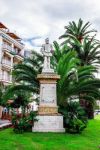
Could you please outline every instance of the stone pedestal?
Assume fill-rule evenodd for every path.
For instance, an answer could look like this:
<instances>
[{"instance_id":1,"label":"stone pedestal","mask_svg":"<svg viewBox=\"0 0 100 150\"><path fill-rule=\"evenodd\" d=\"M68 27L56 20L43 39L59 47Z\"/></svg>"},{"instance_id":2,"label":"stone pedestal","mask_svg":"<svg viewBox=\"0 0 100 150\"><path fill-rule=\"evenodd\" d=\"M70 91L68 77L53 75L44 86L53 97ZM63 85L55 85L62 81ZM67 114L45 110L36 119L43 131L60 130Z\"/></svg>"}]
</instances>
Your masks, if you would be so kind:
<instances>
[{"instance_id":1,"label":"stone pedestal","mask_svg":"<svg viewBox=\"0 0 100 150\"><path fill-rule=\"evenodd\" d=\"M36 118L40 120L37 122L35 122L34 127L32 129L33 132L65 132L65 129L63 127L63 116L59 115L52 115L54 116L50 115L40 115Z\"/></svg>"},{"instance_id":2,"label":"stone pedestal","mask_svg":"<svg viewBox=\"0 0 100 150\"><path fill-rule=\"evenodd\" d=\"M66 130L63 127L63 117L62 115L58 113L57 99L56 97L57 93L56 95L56 84L58 79L60 79L60 76L56 74L52 73L41 73L43 74L39 74L37 77L40 83L40 99L38 111L38 117L37 115L38 122L35 122L33 127L32 130L34 132L63 132Z\"/></svg>"}]
</instances>

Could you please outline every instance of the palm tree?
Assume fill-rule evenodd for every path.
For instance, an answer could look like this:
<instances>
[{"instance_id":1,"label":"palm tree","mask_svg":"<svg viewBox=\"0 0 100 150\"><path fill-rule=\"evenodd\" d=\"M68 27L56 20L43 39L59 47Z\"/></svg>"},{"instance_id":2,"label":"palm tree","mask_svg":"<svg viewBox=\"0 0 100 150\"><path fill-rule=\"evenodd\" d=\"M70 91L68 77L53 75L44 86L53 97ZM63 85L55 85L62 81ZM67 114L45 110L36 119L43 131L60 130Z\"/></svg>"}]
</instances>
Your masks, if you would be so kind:
<instances>
[{"instance_id":1,"label":"palm tree","mask_svg":"<svg viewBox=\"0 0 100 150\"><path fill-rule=\"evenodd\" d=\"M88 28L89 28L91 24L88 22L84 24L83 25L83 20L81 19L80 18L77 25L73 20L71 23L70 21L68 26L65 26L66 31L65 34L60 37L61 38L67 38L67 42L63 42L63 45L67 45L68 48L69 46L69 50L73 50L77 52L77 57L80 59L81 63L80 65L100 65L100 50L99 52L100 45L100 41L95 39L95 35L90 37L90 33L95 32L97 31L95 30L88 30Z\"/></svg>"},{"instance_id":2,"label":"palm tree","mask_svg":"<svg viewBox=\"0 0 100 150\"><path fill-rule=\"evenodd\" d=\"M4 99L6 100L11 97L12 97L15 91L19 91L20 90L32 92L34 94L38 94L39 92L39 83L37 79L37 75L40 71L41 72L42 65L43 59L43 57L39 54L34 51L32 51L32 53L31 58L28 58L23 61L22 64L18 64L14 66L13 74L14 80L14 84L11 85L6 92Z\"/></svg>"},{"instance_id":3,"label":"palm tree","mask_svg":"<svg viewBox=\"0 0 100 150\"><path fill-rule=\"evenodd\" d=\"M53 68L55 71L56 73L57 68L57 64L62 56L68 52L69 50L70 52L70 47L66 45L62 45L64 46L62 47L55 41L53 42L54 46L54 50L53 55L51 59L51 63Z\"/></svg>"},{"instance_id":4,"label":"palm tree","mask_svg":"<svg viewBox=\"0 0 100 150\"><path fill-rule=\"evenodd\" d=\"M34 51L32 53L32 57L30 58L25 59L23 63L21 64L16 65L14 68L13 74L15 77L15 81L21 83L21 87L22 86L22 83L26 85L24 85L26 89L27 86L27 90L29 87L29 89L33 88L32 91L33 91L37 90L35 91L37 92L39 85L37 78L37 74L40 72L41 72L42 65L43 59L43 57L39 54Z\"/></svg>"},{"instance_id":5,"label":"palm tree","mask_svg":"<svg viewBox=\"0 0 100 150\"><path fill-rule=\"evenodd\" d=\"M62 44L62 45L66 44L71 48L68 50L73 50L77 52L77 56L80 60L81 62L80 64L81 66L86 65L93 65L97 67L97 70L100 66L100 53L99 49L100 47L100 43L99 41L95 39L95 35L91 37L90 36L91 33L95 33L97 31L95 30L89 30L89 28L91 24L88 22L84 24L83 25L83 20L79 19L78 23L77 25L74 21L70 22L68 26L65 26L66 32L65 30L65 34L60 37L60 39L66 39ZM85 102L83 99L82 102L80 101L81 103ZM93 109L92 107L91 109Z\"/></svg>"},{"instance_id":6,"label":"palm tree","mask_svg":"<svg viewBox=\"0 0 100 150\"><path fill-rule=\"evenodd\" d=\"M85 38L83 37L89 36L90 33L97 32L97 31L93 29L94 30L88 30L91 24L89 23L91 22L85 22L87 23L83 24L83 20L80 18L77 24L73 21L68 23L70 24L67 26L65 26L65 30L66 30L64 34L61 36L60 35L60 39L67 39L62 43L65 44L70 40L72 39L76 39L80 42L83 42L81 41Z\"/></svg>"},{"instance_id":7,"label":"palm tree","mask_svg":"<svg viewBox=\"0 0 100 150\"><path fill-rule=\"evenodd\" d=\"M99 87L100 89L100 80L93 77L93 74L96 70L91 66L86 66L77 68L77 70L76 69L74 65L75 61L78 62L72 58L71 58L69 63L69 59L69 55L66 55L66 58L67 59L62 61L62 58L58 64L57 69L57 73L61 76L61 80L58 81L58 92L57 90L58 96L58 100L60 103L65 105L67 99L73 99L74 96L78 98L79 99L84 99L92 102L92 100L99 96L100 99L100 93L98 89ZM75 69L77 72L77 74L77 75L76 75ZM67 60L68 60L67 63L66 65L66 61ZM77 81L77 76L78 75L78 79ZM86 94L87 92L88 94L88 95ZM91 97L88 96L91 95Z\"/></svg>"},{"instance_id":8,"label":"palm tree","mask_svg":"<svg viewBox=\"0 0 100 150\"><path fill-rule=\"evenodd\" d=\"M86 93L90 94L92 93L93 94L91 97L95 98L100 96L98 90L98 89L100 86L100 81L94 78L93 73L97 70L92 66L80 66L80 61L77 57L77 53L74 51L69 51L69 47L64 45L62 49L57 42L54 42L54 44L55 50L51 61L52 63L52 67L54 67L56 73L57 72L61 77L57 85L57 90L58 96L57 94L58 104L61 105L65 105L67 101L67 100L71 99L75 96L82 99L84 94L85 98L87 96ZM25 60L22 64L17 64L19 65L15 66L15 69L13 73L15 78L15 81L19 83L19 84L15 86L10 88L10 91L15 90L20 90L18 89L29 91L36 94L39 92L39 84L37 80L37 75L41 70L41 68L43 60L42 56L35 53L34 53L32 57ZM90 95L88 95L88 100L90 97ZM83 93L83 94L82 96L81 93ZM10 93L12 92L7 92Z\"/></svg>"},{"instance_id":9,"label":"palm tree","mask_svg":"<svg viewBox=\"0 0 100 150\"><path fill-rule=\"evenodd\" d=\"M85 37L82 42L81 44L79 41L74 39L75 40L70 41L69 45L70 44L69 52L71 50L73 50L77 52L77 57L80 59L81 63L80 65L82 66L87 65L91 65L95 66L99 68L100 66L100 52L99 50L100 46L100 42L93 37L91 37L93 38L89 40L87 37Z\"/></svg>"},{"instance_id":10,"label":"palm tree","mask_svg":"<svg viewBox=\"0 0 100 150\"><path fill-rule=\"evenodd\" d=\"M99 50L100 46L100 42L99 42L93 38L90 40L89 40L86 38L84 38L83 43L80 49L80 53L79 51L78 56L79 57L81 61L81 65L90 65L99 66L100 68L100 51Z\"/></svg>"},{"instance_id":11,"label":"palm tree","mask_svg":"<svg viewBox=\"0 0 100 150\"><path fill-rule=\"evenodd\" d=\"M74 97L77 97L79 99L84 99L84 97L87 102L91 102L92 103L98 96L100 99L100 93L98 88L100 87L100 80L95 78L93 74L94 73L97 71L95 67L88 65L90 66L80 66L80 61L77 57L77 53L74 51L70 51L66 49L66 51L64 50L64 46L61 50L61 48L57 42L54 42L55 52L54 50L53 61L52 60L54 66L55 63L56 67L56 71L61 77L61 78L58 82L57 86L57 90L58 104L61 105L65 105L69 99L74 99Z\"/></svg>"}]
</instances>

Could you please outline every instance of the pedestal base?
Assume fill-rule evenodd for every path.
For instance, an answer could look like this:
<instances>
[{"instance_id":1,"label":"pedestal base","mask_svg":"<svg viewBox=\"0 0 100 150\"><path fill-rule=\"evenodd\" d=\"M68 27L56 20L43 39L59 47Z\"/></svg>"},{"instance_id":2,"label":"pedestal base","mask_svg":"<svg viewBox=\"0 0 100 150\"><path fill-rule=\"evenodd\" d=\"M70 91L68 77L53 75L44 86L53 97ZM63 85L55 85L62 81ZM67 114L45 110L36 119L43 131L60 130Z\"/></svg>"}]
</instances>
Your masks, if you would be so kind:
<instances>
[{"instance_id":1,"label":"pedestal base","mask_svg":"<svg viewBox=\"0 0 100 150\"><path fill-rule=\"evenodd\" d=\"M38 120L39 118L38 122L35 122L33 127L32 128L32 132L65 132L65 129L63 127L63 116L59 115L38 115L37 118Z\"/></svg>"}]
</instances>

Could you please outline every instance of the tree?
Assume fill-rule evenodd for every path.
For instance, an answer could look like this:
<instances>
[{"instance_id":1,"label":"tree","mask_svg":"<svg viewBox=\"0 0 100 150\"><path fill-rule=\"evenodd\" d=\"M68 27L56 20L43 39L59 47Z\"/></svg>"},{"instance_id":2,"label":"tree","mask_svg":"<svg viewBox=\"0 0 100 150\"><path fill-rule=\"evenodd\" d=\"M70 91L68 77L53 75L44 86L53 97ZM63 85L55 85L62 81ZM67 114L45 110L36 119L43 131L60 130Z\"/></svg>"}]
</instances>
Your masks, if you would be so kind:
<instances>
[{"instance_id":1,"label":"tree","mask_svg":"<svg viewBox=\"0 0 100 150\"><path fill-rule=\"evenodd\" d=\"M78 55L76 51L71 49L69 45L65 45L61 46L56 42L54 42L54 46L55 50L53 54L53 56L51 60L52 64L52 66L54 69L61 77L57 84L57 94L58 92L57 98L59 106L67 104L67 101L71 99L73 99L73 97L77 97L78 99L82 99L84 98L89 101L93 101L91 100L98 98L96 97L100 97L99 90L98 88L100 88L100 80L95 78L94 79L93 73L95 73L97 71L95 67L90 65L86 66L87 65L82 66L81 64L81 60L76 56ZM37 74L41 72L41 68L43 63L43 58L41 55L34 52L31 58L25 59L23 63L21 64L16 65L14 68L13 74L15 78L15 82L17 82L20 84L12 86L10 89L10 91L15 90L19 90L29 91L35 94L38 94L39 92L39 83L37 79ZM9 91L8 89L8 93L10 93Z\"/></svg>"},{"instance_id":2,"label":"tree","mask_svg":"<svg viewBox=\"0 0 100 150\"><path fill-rule=\"evenodd\" d=\"M41 72L42 65L43 63L42 64L43 60L43 57L39 54L34 51L33 50L31 57L32 58L28 58L23 61L22 64L18 64L14 66L13 75L14 79L14 83L10 86L9 87L7 90L4 98L6 102L9 98L13 97L14 93L17 91L23 90L21 91L25 92L27 91L32 93L33 94L38 94L39 92L39 83L37 79L37 74Z\"/></svg>"},{"instance_id":3,"label":"tree","mask_svg":"<svg viewBox=\"0 0 100 150\"><path fill-rule=\"evenodd\" d=\"M80 64L81 66L88 65L92 65L97 67L97 70L100 66L100 52L99 50L100 46L100 42L93 37L93 38L89 40L87 37L85 37L82 42L81 44L78 40L73 40L69 42L71 43L67 43L71 45L70 46L69 51L75 51L77 52L77 56L80 60L81 63Z\"/></svg>"},{"instance_id":4,"label":"tree","mask_svg":"<svg viewBox=\"0 0 100 150\"><path fill-rule=\"evenodd\" d=\"M97 71L96 68L90 65L88 66L82 66L78 64L80 64L80 60L77 57L77 53L74 51L68 51L66 48L66 52L63 47L62 49L58 46L60 45L56 42L54 42L55 49L54 54L52 59L53 65L53 67L55 63L56 67L56 71L61 77L57 84L57 90L58 104L61 105L65 106L66 105L68 100L74 99L74 97L77 97L77 99L84 99L84 98L89 102L93 102L98 96L100 99L100 90L99 92L100 84L100 80L95 78L93 74L94 73Z\"/></svg>"},{"instance_id":5,"label":"tree","mask_svg":"<svg viewBox=\"0 0 100 150\"><path fill-rule=\"evenodd\" d=\"M89 30L89 28L91 24L88 22L84 24L83 25L83 20L79 19L78 24L76 24L73 20L71 23L70 21L68 26L65 26L66 31L65 34L60 37L60 39L63 38L67 39L61 44L63 45L65 44L69 46L69 50L73 50L77 52L77 57L79 58L81 63L80 64L81 66L88 65L92 65L96 67L97 67L97 70L100 66L100 53L99 49L100 47L100 43L99 41L95 39L95 35L90 36L91 33L95 33L97 31L95 30ZM80 100L80 103L82 103L84 102L81 102L86 100ZM92 110L93 110L93 108L89 108ZM90 106L92 107L91 103ZM82 93L81 94L82 96ZM93 111L92 112L93 114ZM91 119L91 116L90 117ZM85 102L84 103L85 104Z\"/></svg>"},{"instance_id":6,"label":"tree","mask_svg":"<svg viewBox=\"0 0 100 150\"><path fill-rule=\"evenodd\" d=\"M81 43L84 38L84 37L88 36L88 38L90 33L94 33L97 32L97 31L93 29L91 30L89 30L90 24L91 26L90 22L87 22L84 24L82 19L80 18L77 24L73 21L68 23L70 24L67 26L65 26L65 30L67 30L64 32L66 33L61 36L60 35L60 39L64 39L62 38L67 39L62 43L65 44L70 40L73 39L76 39Z\"/></svg>"},{"instance_id":7,"label":"tree","mask_svg":"<svg viewBox=\"0 0 100 150\"><path fill-rule=\"evenodd\" d=\"M73 20L71 23L70 21L68 26L65 26L66 31L64 35L59 38L67 38L67 42L63 42L63 45L67 45L68 48L69 46L69 50L73 50L77 52L77 57L80 59L81 63L80 65L93 65L95 66L100 65L100 50L99 52L100 45L100 41L95 39L95 34L94 36L90 36L90 33L95 32L97 31L95 30L88 30L88 28L89 28L91 24L88 22L84 24L83 25L83 20L79 19L78 24L76 24Z\"/></svg>"},{"instance_id":8,"label":"tree","mask_svg":"<svg viewBox=\"0 0 100 150\"><path fill-rule=\"evenodd\" d=\"M22 90L22 87L24 91L24 87L26 91L26 88L32 91L32 92L36 92L36 93L38 92L39 84L37 78L37 73L41 72L42 64L43 59L42 56L34 51L32 51L32 53L31 58L26 58L23 62L22 64L17 64L14 68L13 75L16 83L17 82L19 83L18 88L20 85Z\"/></svg>"}]
</instances>

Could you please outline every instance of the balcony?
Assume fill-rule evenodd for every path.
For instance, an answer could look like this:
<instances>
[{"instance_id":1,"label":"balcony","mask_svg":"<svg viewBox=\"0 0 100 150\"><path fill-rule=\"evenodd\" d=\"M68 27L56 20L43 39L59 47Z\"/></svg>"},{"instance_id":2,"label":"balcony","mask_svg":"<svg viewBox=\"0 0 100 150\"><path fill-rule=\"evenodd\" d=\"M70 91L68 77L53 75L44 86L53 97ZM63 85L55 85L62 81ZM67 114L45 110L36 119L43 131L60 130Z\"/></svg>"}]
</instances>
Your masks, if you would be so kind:
<instances>
[{"instance_id":1,"label":"balcony","mask_svg":"<svg viewBox=\"0 0 100 150\"><path fill-rule=\"evenodd\" d=\"M22 50L17 48L14 48L13 50L16 54L17 55L18 55L22 57L23 57Z\"/></svg>"},{"instance_id":2,"label":"balcony","mask_svg":"<svg viewBox=\"0 0 100 150\"><path fill-rule=\"evenodd\" d=\"M12 82L11 79L10 74L9 76L7 75L8 76L2 75L0 75L0 81L4 82L5 83L11 83Z\"/></svg>"},{"instance_id":3,"label":"balcony","mask_svg":"<svg viewBox=\"0 0 100 150\"><path fill-rule=\"evenodd\" d=\"M5 64L11 66L11 61L7 60L8 59L3 59L2 62L2 64Z\"/></svg>"},{"instance_id":4,"label":"balcony","mask_svg":"<svg viewBox=\"0 0 100 150\"><path fill-rule=\"evenodd\" d=\"M22 56L21 52L16 52L16 53L15 57L19 60L22 61L23 59L23 54Z\"/></svg>"},{"instance_id":5,"label":"balcony","mask_svg":"<svg viewBox=\"0 0 100 150\"><path fill-rule=\"evenodd\" d=\"M11 46L7 44L3 44L2 48L4 49L2 50L12 51L12 47Z\"/></svg>"},{"instance_id":6,"label":"balcony","mask_svg":"<svg viewBox=\"0 0 100 150\"><path fill-rule=\"evenodd\" d=\"M11 63L12 62L6 59L3 59L2 62L2 67L8 69L6 70L10 70L12 68Z\"/></svg>"},{"instance_id":7,"label":"balcony","mask_svg":"<svg viewBox=\"0 0 100 150\"><path fill-rule=\"evenodd\" d=\"M3 44L2 48L4 48L2 49L8 52L8 55L10 51L10 54L14 55L16 58L22 61L24 56L24 54L23 56L20 49L20 51L16 48L12 48L11 46L7 44Z\"/></svg>"},{"instance_id":8,"label":"balcony","mask_svg":"<svg viewBox=\"0 0 100 150\"><path fill-rule=\"evenodd\" d=\"M1 79L8 82L10 82L10 76L7 76L4 78Z\"/></svg>"}]
</instances>

